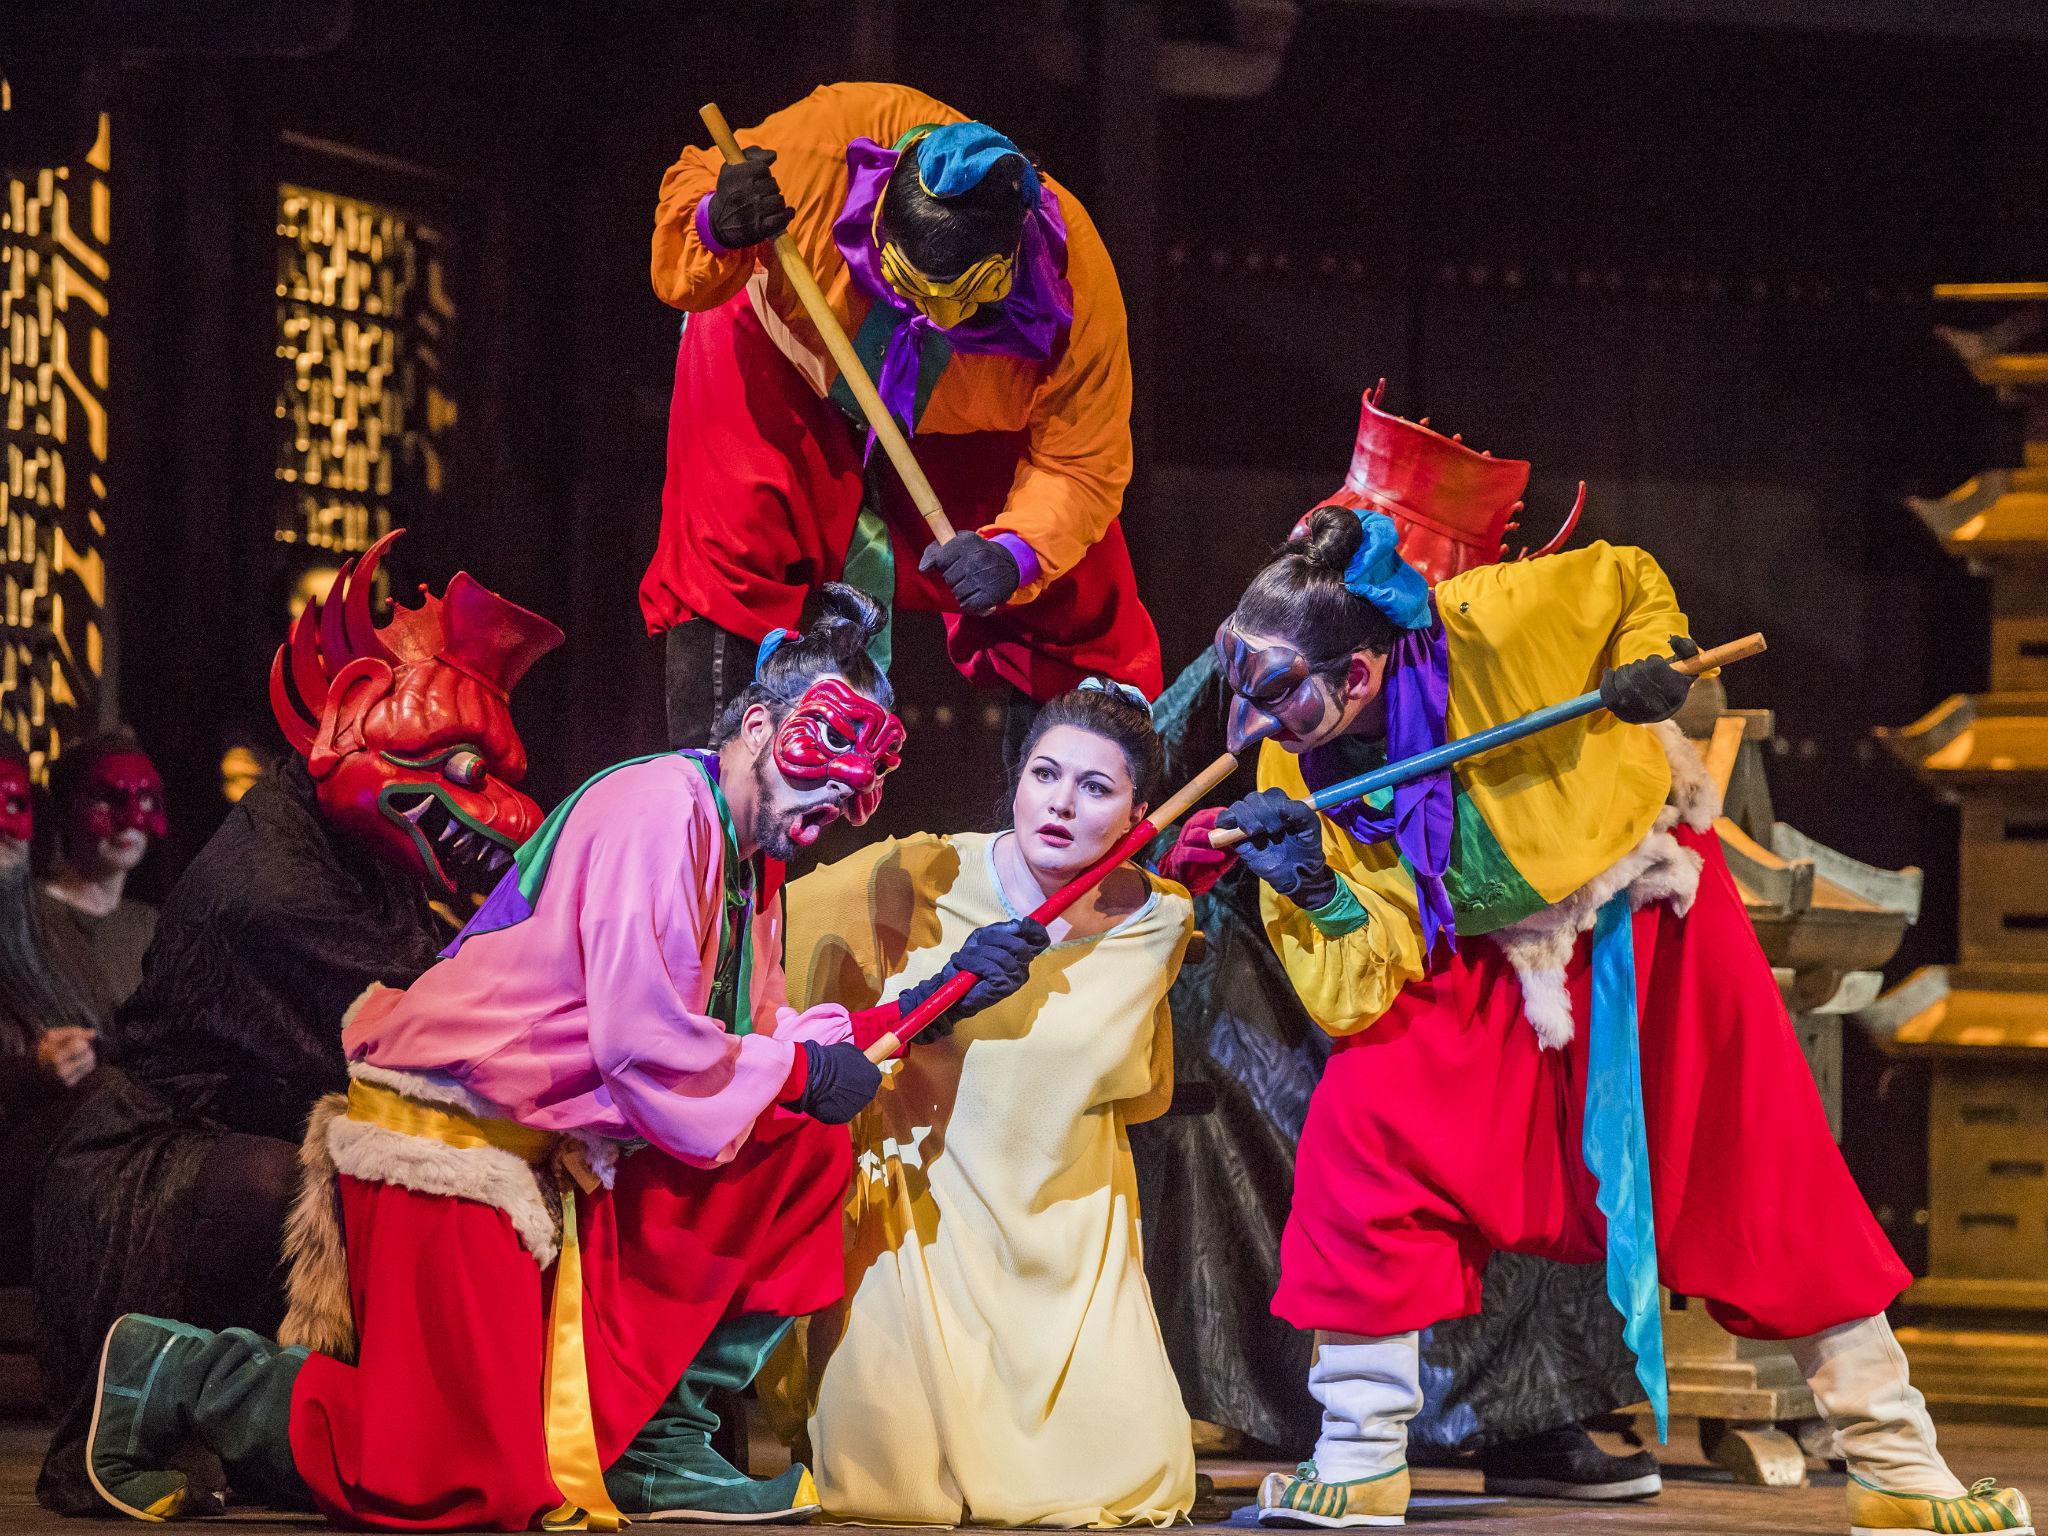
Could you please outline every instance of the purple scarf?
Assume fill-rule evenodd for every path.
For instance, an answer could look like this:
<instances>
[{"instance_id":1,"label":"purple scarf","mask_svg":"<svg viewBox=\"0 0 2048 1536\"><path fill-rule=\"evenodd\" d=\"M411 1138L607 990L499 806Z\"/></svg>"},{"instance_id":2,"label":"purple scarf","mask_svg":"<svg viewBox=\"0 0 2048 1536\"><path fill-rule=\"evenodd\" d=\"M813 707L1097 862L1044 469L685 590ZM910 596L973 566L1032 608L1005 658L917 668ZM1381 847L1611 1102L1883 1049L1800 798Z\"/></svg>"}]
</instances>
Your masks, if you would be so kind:
<instances>
[{"instance_id":1,"label":"purple scarf","mask_svg":"<svg viewBox=\"0 0 2048 1536\"><path fill-rule=\"evenodd\" d=\"M1427 974L1457 953L1455 915L1444 885L1455 825L1455 796L1449 768L1394 787L1390 810L1380 811L1361 800L1325 813L1357 842L1370 845L1392 837L1401 856L1411 867L1416 885ZM1402 629L1389 659L1385 682L1388 762L1397 762L1443 744L1447 738L1448 674L1447 639L1439 618L1426 629ZM1351 775L1318 748L1303 759L1304 777L1313 790Z\"/></svg>"},{"instance_id":2,"label":"purple scarf","mask_svg":"<svg viewBox=\"0 0 2048 1536\"><path fill-rule=\"evenodd\" d=\"M955 351L1001 355L1043 365L1074 318L1072 289L1065 276L1067 233L1054 193L1045 187L1037 210L1025 222L1010 295L995 305L984 305L964 323L943 332L897 292L883 276L873 236L874 212L901 153L861 136L847 145L848 189L845 205L833 224L833 237L857 284L870 300L909 316L889 337L876 387L884 403L908 433L913 426L921 352L926 337L941 334ZM866 451L871 454L876 440L870 429Z\"/></svg>"}]
</instances>

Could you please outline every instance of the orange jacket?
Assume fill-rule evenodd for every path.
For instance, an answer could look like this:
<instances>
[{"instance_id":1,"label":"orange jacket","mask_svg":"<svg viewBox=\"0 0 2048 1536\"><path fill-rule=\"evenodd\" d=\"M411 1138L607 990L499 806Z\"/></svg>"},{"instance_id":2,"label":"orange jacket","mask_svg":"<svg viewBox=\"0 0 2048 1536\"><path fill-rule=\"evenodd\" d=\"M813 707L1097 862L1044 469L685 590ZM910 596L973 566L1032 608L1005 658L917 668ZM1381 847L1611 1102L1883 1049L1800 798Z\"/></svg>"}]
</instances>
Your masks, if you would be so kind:
<instances>
[{"instance_id":1,"label":"orange jacket","mask_svg":"<svg viewBox=\"0 0 2048 1536\"><path fill-rule=\"evenodd\" d=\"M954 353L916 424L920 434L1028 430L1028 442L1002 513L981 531L1007 530L1026 540L1040 559L1040 580L1011 599L1024 602L1075 565L1119 513L1132 466L1131 387L1124 304L1109 255L1079 199L1048 177L1043 186L1057 197L1067 230L1067 270L1075 310L1071 330L1048 366L994 354ZM789 229L841 324L854 335L870 307L834 242L831 228L847 196L846 145L864 136L888 148L915 125L964 121L963 114L907 86L844 82L821 87L736 138L777 151L774 174L795 216ZM699 238L694 217L699 201L714 189L722 161L715 149L690 148L669 168L663 179L652 244L652 282L662 301L687 312L710 309L734 297L761 268L769 304L796 342L814 356L813 383L829 389L838 370L766 248L716 255Z\"/></svg>"}]
</instances>

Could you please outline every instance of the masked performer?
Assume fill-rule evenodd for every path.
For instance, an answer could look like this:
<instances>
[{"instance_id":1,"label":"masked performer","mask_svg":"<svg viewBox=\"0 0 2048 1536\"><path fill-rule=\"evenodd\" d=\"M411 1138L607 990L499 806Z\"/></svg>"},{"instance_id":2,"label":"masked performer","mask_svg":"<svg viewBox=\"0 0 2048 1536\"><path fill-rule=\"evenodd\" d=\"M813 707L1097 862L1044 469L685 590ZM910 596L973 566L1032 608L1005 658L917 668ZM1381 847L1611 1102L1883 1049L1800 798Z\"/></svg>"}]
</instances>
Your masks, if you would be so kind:
<instances>
[{"instance_id":1,"label":"masked performer","mask_svg":"<svg viewBox=\"0 0 2048 1536\"><path fill-rule=\"evenodd\" d=\"M875 1524L1167 1525L1185 1516L1195 1496L1190 1427L1145 1286L1128 1126L1162 1113L1172 1094L1172 1028L1165 998L1192 929L1186 893L1127 865L1051 926L1051 947L1016 994L930 1045L921 1036L855 1130L858 1170L848 1210L847 1303L843 1317L813 1322L809 1435L827 1515ZM1143 697L1096 679L1044 706L1025 739L1010 832L921 836L876 846L807 877L792 892L792 962L814 995L893 999L910 1007L949 974L948 958L974 930L1017 919L1092 865L1143 816L1158 788L1160 750ZM1033 923L1022 966L1048 936Z\"/></svg>"},{"instance_id":2,"label":"masked performer","mask_svg":"<svg viewBox=\"0 0 2048 1536\"><path fill-rule=\"evenodd\" d=\"M109 1017L139 986L143 959L156 929L157 910L125 895L128 878L169 831L162 778L129 730L116 727L67 750L52 767L49 783L60 826L53 868L41 891L42 920L50 943L74 973L87 980L99 1015Z\"/></svg>"},{"instance_id":3,"label":"masked performer","mask_svg":"<svg viewBox=\"0 0 2048 1536\"><path fill-rule=\"evenodd\" d=\"M944 612L950 656L966 676L1045 700L1097 672L1158 692L1160 650L1116 522L1131 468L1130 381L1124 309L1111 262L1084 208L998 132L900 85L828 85L739 135L747 161L726 167L713 150L687 150L664 177L653 242L652 283L662 300L688 313L677 357L660 541L640 592L649 632L667 631L670 742L695 746L747 676L755 641L797 617L808 587L842 576L883 602ZM786 231L794 239L915 450L958 533L942 546L932 543L765 242Z\"/></svg>"},{"instance_id":4,"label":"masked performer","mask_svg":"<svg viewBox=\"0 0 2048 1536\"><path fill-rule=\"evenodd\" d=\"M105 1021L90 984L49 941L30 872L30 850L34 822L31 771L27 757L14 742L0 740L0 1164L9 1174L0 1190L0 1282L19 1284L28 1282L33 1241L33 1199L51 1147L85 1093L84 1086L96 1069L96 1036Z\"/></svg>"},{"instance_id":5,"label":"masked performer","mask_svg":"<svg viewBox=\"0 0 2048 1536\"><path fill-rule=\"evenodd\" d=\"M1987 1481L1967 1490L1950 1474L1882 1311L1908 1279L1844 1167L1711 823L1711 789L1674 727L1645 728L1676 713L1690 686L1664 656L1694 651L1668 581L1645 552L1602 544L1525 565L1482 566L1431 589L1395 552L1395 527L1382 513L1322 508L1254 581L1219 633L1235 742L1274 727L1258 763L1262 788L1226 816L1248 832L1243 860L1264 883L1267 932L1309 1014L1338 1039L1303 1129L1275 1312L1318 1336L1308 1382L1324 1413L1314 1461L1261 1487L1262 1522L1327 1526L1399 1523L1407 1503L1406 1422L1419 1404L1417 1330L1479 1306L1481 1267L1496 1248L1583 1262L1601 1258L1654 1404L1663 1391L1657 1273L1740 1336L1788 1340L1848 1459L1851 1524L1864 1532L2029 1529L2024 1497ZM1323 817L1301 799L1310 789L1576 695L1596 684L1608 708Z\"/></svg>"},{"instance_id":6,"label":"masked performer","mask_svg":"<svg viewBox=\"0 0 2048 1536\"><path fill-rule=\"evenodd\" d=\"M1142 1194L1153 1221L1146 1262L1163 1328L1192 1412L1277 1446L1307 1445L1316 1437L1317 1411L1300 1389L1312 1342L1266 1311L1278 1280L1280 1240L1303 1120L1331 1046L1287 986L1285 969L1264 936L1257 879L1218 853L1189 868L1162 867L1195 893L1197 923L1210 942L1207 958L1183 969L1172 1000L1181 1073L1214 1084L1220 1100L1212 1114L1158 1120L1134 1136ZM1483 1310L1424 1331L1420 1343L1424 1405L1409 1427L1410 1462L1427 1464L1475 1455L1489 1492L1597 1500L1650 1497L1662 1486L1652 1455L1607 1456L1579 1421L1641 1399L1599 1265L1562 1265L1531 1255L1499 1253L1485 1266ZM1385 511L1396 523L1401 554L1433 583L1503 558L1531 473L1527 461L1497 458L1380 408L1383 384L1364 396L1349 472L1328 504ZM1194 661L1159 703L1173 781L1188 777L1224 748L1224 685L1213 649ZM1554 553L1575 526L1583 495L1543 550ZM1254 787L1250 762L1225 791L1232 798Z\"/></svg>"},{"instance_id":7,"label":"masked performer","mask_svg":"<svg viewBox=\"0 0 2048 1536\"><path fill-rule=\"evenodd\" d=\"M39 1360L61 1420L37 1490L46 1505L69 1513L100 1509L83 1469L94 1360L110 1323L125 1310L173 1313L213 1327L276 1329L285 1311L278 1251L307 1114L318 1097L346 1085L341 1029L344 1010L372 981L402 985L422 972L451 933L428 900L487 889L540 820L539 807L514 787L527 767L508 696L531 664L561 641L560 631L459 572L442 595L374 622L371 581L394 534L342 570L326 603L305 609L273 666L272 703L296 755L248 790L171 892L140 988L105 1041L114 1064L53 1150L38 1213Z\"/></svg>"},{"instance_id":8,"label":"masked performer","mask_svg":"<svg viewBox=\"0 0 2048 1536\"><path fill-rule=\"evenodd\" d=\"M186 1483L171 1461L187 1432L285 1492L304 1491L337 1524L409 1529L518 1528L690 1514L691 1480L629 1470L606 1481L722 1319L786 1319L830 1304L841 1291L838 1209L850 1164L843 1124L880 1085L839 1004L789 1009L781 980L781 862L844 814L865 820L903 741L885 679L862 652L876 612L856 591L831 585L824 620L775 649L720 723L717 749L645 759L601 773L555 811L442 961L405 991L373 990L348 1023L349 1091L317 1111L307 1143L333 1159L345 1232L346 1301L297 1319L327 1353L280 1348L243 1329L219 1334L131 1314L112 1328L103 1354L89 1471L114 1506L147 1519L181 1512ZM307 1220L333 1203L323 1188L306 1203Z\"/></svg>"}]
</instances>

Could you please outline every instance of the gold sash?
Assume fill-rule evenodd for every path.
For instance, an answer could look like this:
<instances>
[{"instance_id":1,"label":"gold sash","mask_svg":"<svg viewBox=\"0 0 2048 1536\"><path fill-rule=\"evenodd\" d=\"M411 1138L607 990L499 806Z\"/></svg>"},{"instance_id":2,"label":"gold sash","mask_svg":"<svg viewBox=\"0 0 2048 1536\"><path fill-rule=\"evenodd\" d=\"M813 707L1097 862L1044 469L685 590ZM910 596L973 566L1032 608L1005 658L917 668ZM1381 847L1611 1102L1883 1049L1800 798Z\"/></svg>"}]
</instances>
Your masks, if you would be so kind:
<instances>
[{"instance_id":1,"label":"gold sash","mask_svg":"<svg viewBox=\"0 0 2048 1536\"><path fill-rule=\"evenodd\" d=\"M570 1139L504 1119L480 1117L456 1106L425 1103L378 1084L353 1079L349 1089L348 1118L402 1134L434 1140L460 1149L488 1147L510 1153L556 1180L562 1211L560 1242L545 1354L544 1389L545 1433L550 1474L565 1502L543 1518L544 1528L616 1531L630 1523L608 1496L597 1451L583 1334L582 1277L575 1199L579 1184L586 1191L596 1186L578 1146Z\"/></svg>"}]
</instances>

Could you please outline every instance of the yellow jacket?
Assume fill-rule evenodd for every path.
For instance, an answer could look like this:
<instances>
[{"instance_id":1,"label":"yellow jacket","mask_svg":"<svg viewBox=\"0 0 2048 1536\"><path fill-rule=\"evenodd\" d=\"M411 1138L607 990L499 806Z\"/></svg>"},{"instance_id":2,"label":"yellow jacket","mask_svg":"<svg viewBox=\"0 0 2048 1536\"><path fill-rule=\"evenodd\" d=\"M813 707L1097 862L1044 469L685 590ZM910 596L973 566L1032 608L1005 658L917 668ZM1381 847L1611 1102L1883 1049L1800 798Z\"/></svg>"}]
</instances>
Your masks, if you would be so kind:
<instances>
[{"instance_id":1,"label":"yellow jacket","mask_svg":"<svg viewBox=\"0 0 2048 1536\"><path fill-rule=\"evenodd\" d=\"M1047 366L1001 355L954 353L915 423L917 433L1029 432L1004 511L981 531L1009 530L1025 540L1040 559L1040 580L1011 599L1025 602L1079 561L1118 515L1132 468L1131 385L1125 310L1112 263L1085 209L1072 193L1047 176L1042 185L1056 198L1067 229L1067 269L1075 316L1069 333ZM919 124L963 122L963 114L916 90L889 84L844 83L825 86L736 136L741 145L775 149L774 175L795 215L789 229L838 320L855 336L870 307L833 240L832 226L847 197L846 147L863 136L887 148ZM653 236L651 277L663 301L683 311L708 311L739 293L756 271L753 250L716 255L701 242L694 217L699 201L714 189L722 160L715 149L690 148L663 177ZM767 301L793 338L818 360L820 388L829 388L838 372L776 261L765 261Z\"/></svg>"},{"instance_id":2,"label":"yellow jacket","mask_svg":"<svg viewBox=\"0 0 2048 1536\"><path fill-rule=\"evenodd\" d=\"M1488 932L1570 894L1616 863L1646 837L1670 790L1670 767L1654 732L1598 711L1454 766L1458 816L1447 885L1462 934ZM1668 652L1670 636L1688 634L1688 623L1662 570L1646 551L1603 543L1530 562L1481 566L1444 581L1435 590L1449 654L1448 738L1463 737L1597 688L1603 669ZM1305 1008L1332 1035L1352 1034L1372 1024L1425 969L1415 887L1391 840L1363 846L1325 816L1322 827L1325 855L1342 888L1335 903L1313 914L1262 886L1262 911L1269 936ZM1269 742L1259 754L1258 785L1307 796L1298 758Z\"/></svg>"}]
</instances>

